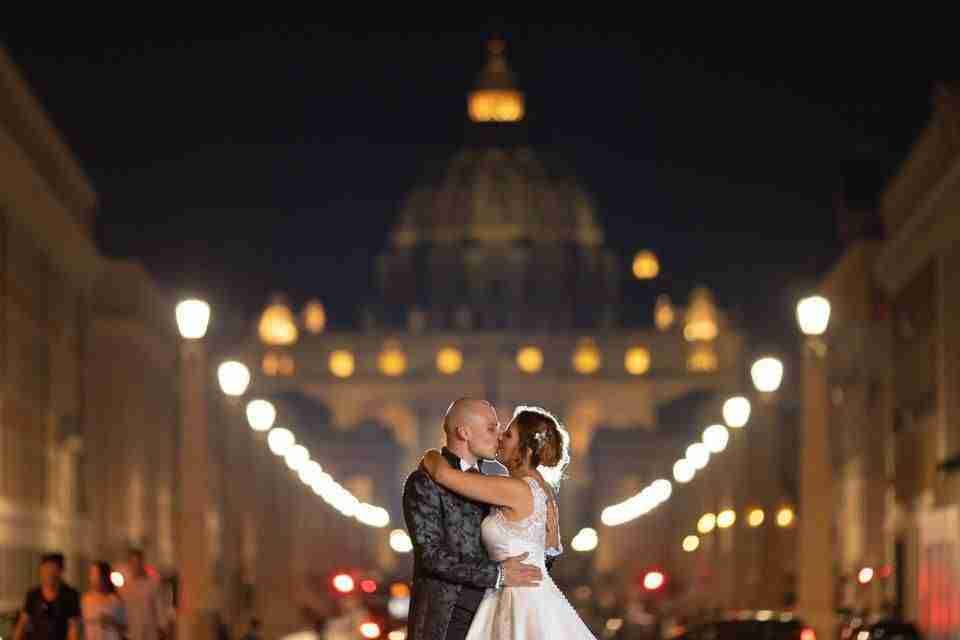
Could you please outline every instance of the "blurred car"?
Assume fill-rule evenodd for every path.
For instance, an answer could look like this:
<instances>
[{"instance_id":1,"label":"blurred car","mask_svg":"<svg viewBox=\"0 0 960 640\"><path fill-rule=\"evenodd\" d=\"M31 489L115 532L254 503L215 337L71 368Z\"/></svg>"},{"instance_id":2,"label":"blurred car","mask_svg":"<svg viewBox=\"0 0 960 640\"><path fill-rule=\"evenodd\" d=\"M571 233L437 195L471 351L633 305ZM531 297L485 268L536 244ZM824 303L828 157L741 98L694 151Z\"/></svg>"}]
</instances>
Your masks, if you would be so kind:
<instances>
[{"instance_id":1,"label":"blurred car","mask_svg":"<svg viewBox=\"0 0 960 640\"><path fill-rule=\"evenodd\" d=\"M922 640L922 636L917 628L913 625L906 622L895 620L884 620L873 624L862 626L854 630L850 637L854 640Z\"/></svg>"},{"instance_id":2,"label":"blurred car","mask_svg":"<svg viewBox=\"0 0 960 640\"><path fill-rule=\"evenodd\" d=\"M812 629L804 625L802 621L796 619L788 620L775 619L763 620L725 620L702 625L680 636L681 640L816 640L816 636Z\"/></svg>"}]
</instances>

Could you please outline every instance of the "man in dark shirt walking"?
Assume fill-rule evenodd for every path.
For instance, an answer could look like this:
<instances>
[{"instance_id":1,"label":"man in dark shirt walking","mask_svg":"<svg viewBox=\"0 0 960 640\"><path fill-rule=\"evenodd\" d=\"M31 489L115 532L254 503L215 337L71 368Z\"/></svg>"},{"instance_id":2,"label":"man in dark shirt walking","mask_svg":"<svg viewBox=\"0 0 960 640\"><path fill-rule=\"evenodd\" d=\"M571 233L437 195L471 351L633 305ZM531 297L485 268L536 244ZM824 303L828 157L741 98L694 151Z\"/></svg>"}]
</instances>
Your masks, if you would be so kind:
<instances>
[{"instance_id":1,"label":"man in dark shirt walking","mask_svg":"<svg viewBox=\"0 0 960 640\"><path fill-rule=\"evenodd\" d=\"M39 569L41 584L28 592L15 631L14 640L78 640L78 627L81 616L79 593L63 581L64 557L59 553L52 553L42 556Z\"/></svg>"}]
</instances>

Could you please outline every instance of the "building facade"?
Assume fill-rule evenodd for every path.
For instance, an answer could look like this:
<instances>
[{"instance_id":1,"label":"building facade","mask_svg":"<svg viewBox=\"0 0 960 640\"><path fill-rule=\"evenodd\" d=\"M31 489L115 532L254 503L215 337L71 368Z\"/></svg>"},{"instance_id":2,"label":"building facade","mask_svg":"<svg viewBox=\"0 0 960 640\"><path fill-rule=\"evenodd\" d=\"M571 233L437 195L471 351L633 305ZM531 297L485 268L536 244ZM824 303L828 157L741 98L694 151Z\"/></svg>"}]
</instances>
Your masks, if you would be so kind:
<instances>
[{"instance_id":1,"label":"building facade","mask_svg":"<svg viewBox=\"0 0 960 640\"><path fill-rule=\"evenodd\" d=\"M885 611L917 622L930 639L954 637L960 627L957 483L958 439L960 312L955 293L960 272L960 92L954 83L937 86L931 119L883 193L876 214L882 224L881 236L856 239L820 285L833 308L821 375L824 391L803 409L823 417L828 430L827 445L833 501L833 537L823 552L834 558L833 583L816 587L832 594L835 607L874 614Z\"/></svg>"},{"instance_id":2,"label":"building facade","mask_svg":"<svg viewBox=\"0 0 960 640\"><path fill-rule=\"evenodd\" d=\"M903 557L903 613L919 621L932 637L948 637L960 630L960 612L957 608L960 573L957 476L954 472L960 447L958 424L960 417L960 305L955 294L960 273L960 88L955 82L937 86L931 120L882 198L881 211L887 238L873 268L877 283L890 303L891 345L895 503L890 516L895 543L894 555Z\"/></svg>"},{"instance_id":3,"label":"building facade","mask_svg":"<svg viewBox=\"0 0 960 640\"><path fill-rule=\"evenodd\" d=\"M304 623L291 579L298 562L293 534L307 496L247 426L241 405L228 402L216 388L213 370L203 370L197 386L205 390L202 424L211 445L205 452L202 481L207 488L202 528L184 527L184 493L198 488L199 469L182 465L184 380L174 316L174 303L137 263L101 256L93 239L98 196L11 60L0 50L0 417L0 616L15 616L27 590L38 582L38 563L43 552L58 551L65 553L68 582L85 590L88 563L104 559L123 571L128 547L143 548L148 562L169 583L171 596L180 591L184 575L203 575L205 588L194 607L239 633L253 613L259 614L271 636L298 630ZM203 549L196 567L186 567L184 550Z\"/></svg>"}]
</instances>

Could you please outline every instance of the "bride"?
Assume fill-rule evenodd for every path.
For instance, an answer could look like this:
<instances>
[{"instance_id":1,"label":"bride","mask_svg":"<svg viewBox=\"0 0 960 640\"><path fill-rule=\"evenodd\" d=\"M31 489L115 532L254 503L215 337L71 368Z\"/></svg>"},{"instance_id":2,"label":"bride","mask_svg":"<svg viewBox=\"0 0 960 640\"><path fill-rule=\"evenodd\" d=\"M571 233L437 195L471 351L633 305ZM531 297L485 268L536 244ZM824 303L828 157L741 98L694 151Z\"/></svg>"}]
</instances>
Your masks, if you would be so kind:
<instances>
[{"instance_id":1,"label":"bride","mask_svg":"<svg viewBox=\"0 0 960 640\"><path fill-rule=\"evenodd\" d=\"M437 483L470 499L491 504L495 507L482 523L481 536L490 558L498 562L517 555L528 554L526 561L543 569L543 579L538 587L488 589L476 613L466 640L596 640L548 574L545 565L546 555L558 555L562 549L556 498L553 488L545 480L537 467L551 467L560 472L569 460L567 437L556 418L541 408L519 407L500 440L498 459L510 471L510 477L484 475L459 471L446 462L438 450L428 451L423 460L423 467Z\"/></svg>"}]
</instances>

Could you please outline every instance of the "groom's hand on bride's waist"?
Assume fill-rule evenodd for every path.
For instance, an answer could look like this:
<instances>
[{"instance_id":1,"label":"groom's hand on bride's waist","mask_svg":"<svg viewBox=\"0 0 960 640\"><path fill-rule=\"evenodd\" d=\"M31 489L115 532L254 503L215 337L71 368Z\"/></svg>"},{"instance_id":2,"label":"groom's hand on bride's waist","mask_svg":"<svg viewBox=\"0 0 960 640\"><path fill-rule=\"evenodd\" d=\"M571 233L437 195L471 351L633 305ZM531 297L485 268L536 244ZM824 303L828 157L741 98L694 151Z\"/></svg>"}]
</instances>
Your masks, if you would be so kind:
<instances>
[{"instance_id":1,"label":"groom's hand on bride's waist","mask_svg":"<svg viewBox=\"0 0 960 640\"><path fill-rule=\"evenodd\" d=\"M542 579L542 572L540 568L534 565L523 563L529 554L525 553L505 560L501 564L503 572L503 586L514 587L537 587Z\"/></svg>"}]
</instances>

